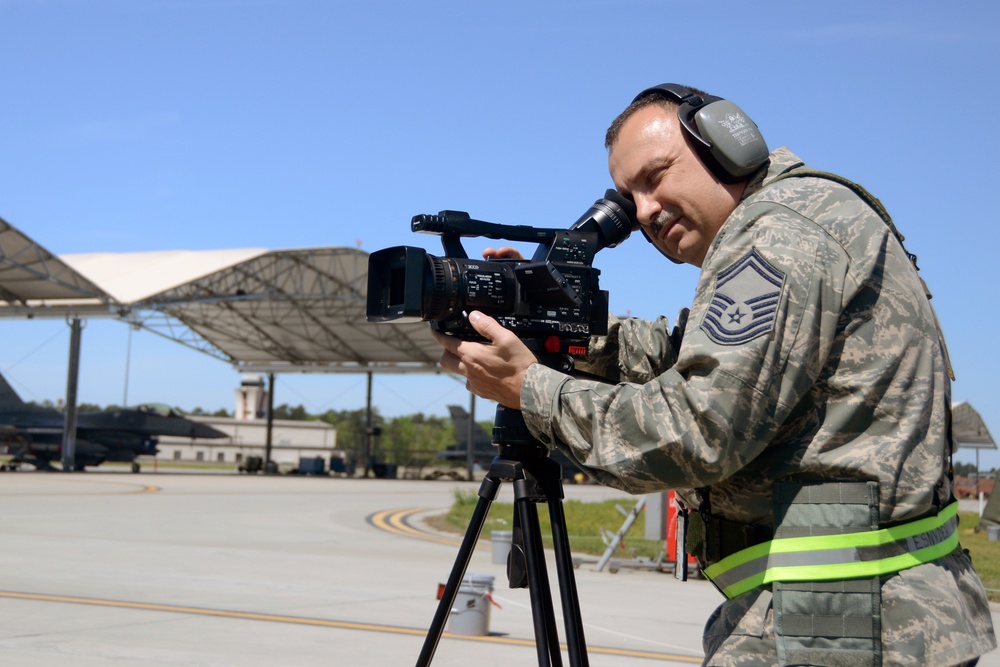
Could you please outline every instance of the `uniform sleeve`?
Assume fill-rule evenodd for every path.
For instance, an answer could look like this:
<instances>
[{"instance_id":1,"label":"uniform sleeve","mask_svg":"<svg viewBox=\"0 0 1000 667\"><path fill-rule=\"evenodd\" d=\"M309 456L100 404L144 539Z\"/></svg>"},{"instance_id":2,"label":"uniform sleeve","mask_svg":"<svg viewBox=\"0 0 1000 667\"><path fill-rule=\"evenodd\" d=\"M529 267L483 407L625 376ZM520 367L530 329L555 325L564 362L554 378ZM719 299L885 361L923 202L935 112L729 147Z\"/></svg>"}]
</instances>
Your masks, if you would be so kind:
<instances>
[{"instance_id":1,"label":"uniform sleeve","mask_svg":"<svg viewBox=\"0 0 1000 667\"><path fill-rule=\"evenodd\" d=\"M666 345L653 348L669 366L647 380L609 384L573 378L535 363L528 371L521 393L522 411L529 429L545 445L561 448L601 483L639 494L670 488L694 488L718 483L743 468L767 447L794 406L814 383L834 341L848 273L846 254L813 224L781 206L762 203L741 208L742 222L733 229L722 228L704 267L682 344L674 360ZM628 350L645 347L638 329L619 329L619 363L629 360ZM650 360L649 369L657 369L656 360Z\"/></svg>"},{"instance_id":2,"label":"uniform sleeve","mask_svg":"<svg viewBox=\"0 0 1000 667\"><path fill-rule=\"evenodd\" d=\"M609 316L608 335L593 338L589 346L586 359L576 365L579 371L602 378L610 382L645 382L654 378L669 368L675 363L688 313L684 308L672 330L666 318L662 317L649 321L636 318L620 318L614 315Z\"/></svg>"}]
</instances>

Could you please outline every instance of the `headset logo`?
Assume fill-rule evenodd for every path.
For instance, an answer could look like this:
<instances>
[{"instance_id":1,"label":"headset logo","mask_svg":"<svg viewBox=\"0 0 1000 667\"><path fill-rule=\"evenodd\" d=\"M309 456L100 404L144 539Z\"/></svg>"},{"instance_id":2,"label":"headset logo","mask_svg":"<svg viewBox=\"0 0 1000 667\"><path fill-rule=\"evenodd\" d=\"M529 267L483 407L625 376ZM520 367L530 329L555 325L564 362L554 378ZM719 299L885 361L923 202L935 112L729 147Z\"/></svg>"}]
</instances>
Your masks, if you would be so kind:
<instances>
[{"instance_id":1,"label":"headset logo","mask_svg":"<svg viewBox=\"0 0 1000 667\"><path fill-rule=\"evenodd\" d=\"M752 123L740 113L727 113L724 119L716 121L721 125L738 141L741 146L745 145L760 138L759 134L755 131Z\"/></svg>"}]
</instances>

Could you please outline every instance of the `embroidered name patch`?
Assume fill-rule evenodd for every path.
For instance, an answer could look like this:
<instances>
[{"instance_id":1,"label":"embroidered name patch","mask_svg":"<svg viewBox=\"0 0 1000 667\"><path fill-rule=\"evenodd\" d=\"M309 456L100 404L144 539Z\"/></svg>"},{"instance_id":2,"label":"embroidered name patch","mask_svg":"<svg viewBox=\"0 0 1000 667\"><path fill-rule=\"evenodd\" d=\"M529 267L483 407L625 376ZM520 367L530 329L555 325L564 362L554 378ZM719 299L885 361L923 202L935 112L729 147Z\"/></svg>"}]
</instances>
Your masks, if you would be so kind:
<instances>
[{"instance_id":1,"label":"embroidered name patch","mask_svg":"<svg viewBox=\"0 0 1000 667\"><path fill-rule=\"evenodd\" d=\"M731 266L718 274L715 285L715 291L701 327L713 341L723 345L736 345L744 343L768 332L772 329L785 275L767 263L754 248Z\"/></svg>"}]
</instances>

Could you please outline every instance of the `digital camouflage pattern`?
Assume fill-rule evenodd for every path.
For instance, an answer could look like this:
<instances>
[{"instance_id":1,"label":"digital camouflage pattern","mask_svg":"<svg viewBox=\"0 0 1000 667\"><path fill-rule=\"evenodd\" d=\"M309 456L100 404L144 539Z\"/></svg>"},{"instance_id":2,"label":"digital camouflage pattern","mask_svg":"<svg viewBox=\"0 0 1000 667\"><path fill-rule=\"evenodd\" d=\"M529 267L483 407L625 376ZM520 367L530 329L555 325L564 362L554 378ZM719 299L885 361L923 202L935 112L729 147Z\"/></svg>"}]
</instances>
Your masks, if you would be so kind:
<instances>
[{"instance_id":1,"label":"digital camouflage pattern","mask_svg":"<svg viewBox=\"0 0 1000 667\"><path fill-rule=\"evenodd\" d=\"M734 521L772 525L772 494L775 481L879 481L881 524L899 523L928 515L952 495L948 477L950 385L943 347L924 288L902 246L876 212L846 186L817 177L775 178L804 164L787 149L779 149L746 188L742 201L718 233L706 257L690 313L683 312L675 329L666 320L612 319L608 336L592 340L585 369L609 379L611 384L574 378L536 363L529 369L520 395L526 425L541 442L564 449L598 482L638 494L676 488L690 505ZM979 655L996 647L986 594L966 555L961 553L887 577L882 589L884 664L948 665ZM706 629L706 665L775 665L769 590L757 590L724 603Z\"/></svg>"}]
</instances>

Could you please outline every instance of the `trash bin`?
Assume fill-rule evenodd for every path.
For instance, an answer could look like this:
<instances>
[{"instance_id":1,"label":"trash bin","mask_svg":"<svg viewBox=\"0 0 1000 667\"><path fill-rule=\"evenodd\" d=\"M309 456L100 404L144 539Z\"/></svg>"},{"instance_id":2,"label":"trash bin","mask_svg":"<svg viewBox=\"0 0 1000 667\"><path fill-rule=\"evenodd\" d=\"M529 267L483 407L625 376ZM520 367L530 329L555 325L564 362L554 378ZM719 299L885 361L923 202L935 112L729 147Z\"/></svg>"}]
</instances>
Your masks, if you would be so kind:
<instances>
[{"instance_id":1,"label":"trash bin","mask_svg":"<svg viewBox=\"0 0 1000 667\"><path fill-rule=\"evenodd\" d=\"M398 467L397 464L376 463L371 467L376 478L383 479L397 479L397 471Z\"/></svg>"},{"instance_id":2,"label":"trash bin","mask_svg":"<svg viewBox=\"0 0 1000 667\"><path fill-rule=\"evenodd\" d=\"M988 541L1000 541L1000 526L988 526L987 531Z\"/></svg>"},{"instance_id":3,"label":"trash bin","mask_svg":"<svg viewBox=\"0 0 1000 667\"><path fill-rule=\"evenodd\" d=\"M304 475L320 475L325 474L325 461L320 457L313 457L309 458L300 457L298 467L298 473Z\"/></svg>"},{"instance_id":4,"label":"trash bin","mask_svg":"<svg viewBox=\"0 0 1000 667\"><path fill-rule=\"evenodd\" d=\"M491 531L492 563L497 564L506 565L511 548L512 542L512 531Z\"/></svg>"},{"instance_id":5,"label":"trash bin","mask_svg":"<svg viewBox=\"0 0 1000 667\"><path fill-rule=\"evenodd\" d=\"M460 586L451 612L450 625L450 632L457 635L472 636L489 635L490 609L494 578L492 575L476 574L466 574Z\"/></svg>"}]
</instances>

